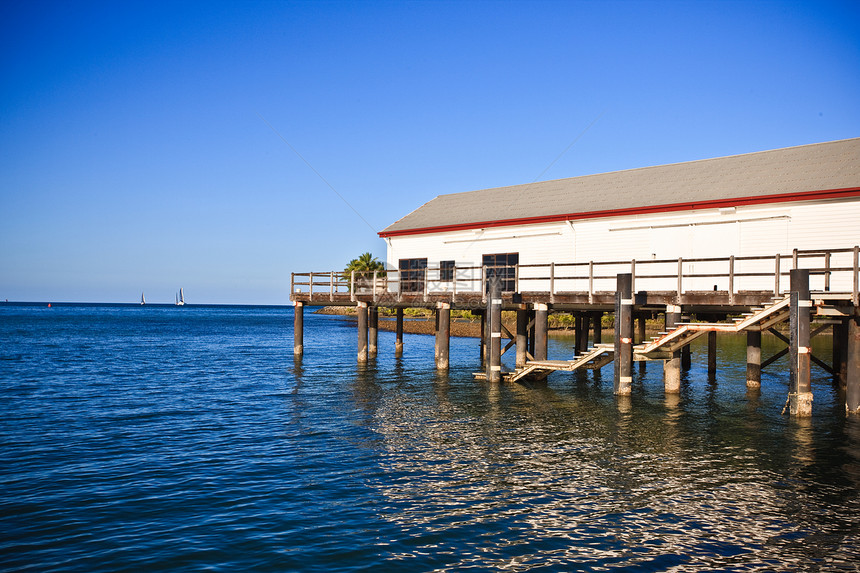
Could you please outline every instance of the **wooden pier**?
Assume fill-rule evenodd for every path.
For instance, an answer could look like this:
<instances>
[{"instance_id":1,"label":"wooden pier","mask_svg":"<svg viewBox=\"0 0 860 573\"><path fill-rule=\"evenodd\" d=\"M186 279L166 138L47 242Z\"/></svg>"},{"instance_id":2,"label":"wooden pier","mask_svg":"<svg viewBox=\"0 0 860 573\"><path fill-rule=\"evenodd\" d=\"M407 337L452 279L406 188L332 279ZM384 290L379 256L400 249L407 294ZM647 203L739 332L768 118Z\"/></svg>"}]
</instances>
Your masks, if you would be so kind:
<instances>
[{"instance_id":1,"label":"wooden pier","mask_svg":"<svg viewBox=\"0 0 860 573\"><path fill-rule=\"evenodd\" d=\"M790 354L789 412L797 416L811 416L813 399L809 378L812 365L825 369L845 391L847 412L860 415L860 247L802 251L768 256L695 259L561 263L388 271L344 274L336 271L291 274L291 299L295 306L295 355L303 354L303 306L352 306L358 309L357 361L363 362L377 355L378 308L396 308L396 356L403 353L403 308L433 308L436 318L435 366L439 369L448 369L451 309L466 309L482 316L481 357L485 370L475 375L493 382L545 379L551 372L601 368L614 362L614 394L630 395L633 361L663 361L665 392L680 393L681 368L689 359L689 343L702 336L708 336L709 373L716 369L716 336L717 332L744 334L747 338L747 387L760 387L761 371L783 355ZM574 314L576 355L566 360L548 360L547 350L548 315L556 311ZM809 340L827 329L833 333L833 354L827 361L812 354ZM762 361L761 332L771 332L786 343L786 350ZM650 340L644 340L644 317L663 315L666 330ZM600 318L606 313L614 314L615 344L602 344ZM512 348L516 349L516 368L509 372L502 371L501 356ZM501 322L501 310L516 311L516 333L509 332ZM684 285L701 286L704 280L713 284L713 290L691 290ZM775 327L788 322L789 337ZM595 344L588 348L589 331ZM814 320L819 326L814 331L809 328Z\"/></svg>"}]
</instances>

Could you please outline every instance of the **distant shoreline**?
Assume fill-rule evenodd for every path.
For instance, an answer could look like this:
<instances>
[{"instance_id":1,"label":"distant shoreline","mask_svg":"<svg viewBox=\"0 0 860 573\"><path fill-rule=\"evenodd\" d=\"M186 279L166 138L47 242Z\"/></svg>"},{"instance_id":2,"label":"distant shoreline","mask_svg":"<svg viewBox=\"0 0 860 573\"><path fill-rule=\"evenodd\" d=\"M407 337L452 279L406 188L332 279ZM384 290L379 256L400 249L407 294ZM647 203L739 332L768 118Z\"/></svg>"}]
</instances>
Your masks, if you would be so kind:
<instances>
[{"instance_id":1,"label":"distant shoreline","mask_svg":"<svg viewBox=\"0 0 860 573\"><path fill-rule=\"evenodd\" d=\"M403 323L403 333L435 335L435 320L431 318L419 317L405 317ZM458 337L480 338L481 321L475 321L453 318L450 324L451 336ZM357 316L354 307L321 307L313 313L320 314L338 316L353 319ZM380 316L378 325L380 330L392 332L396 330L396 321L394 317L386 316ZM575 333L574 328L550 327L548 331L550 335L560 337L573 337ZM516 326L515 322L505 322L504 326L511 332L515 332ZM614 328L603 327L602 333L610 336L614 334Z\"/></svg>"}]
</instances>

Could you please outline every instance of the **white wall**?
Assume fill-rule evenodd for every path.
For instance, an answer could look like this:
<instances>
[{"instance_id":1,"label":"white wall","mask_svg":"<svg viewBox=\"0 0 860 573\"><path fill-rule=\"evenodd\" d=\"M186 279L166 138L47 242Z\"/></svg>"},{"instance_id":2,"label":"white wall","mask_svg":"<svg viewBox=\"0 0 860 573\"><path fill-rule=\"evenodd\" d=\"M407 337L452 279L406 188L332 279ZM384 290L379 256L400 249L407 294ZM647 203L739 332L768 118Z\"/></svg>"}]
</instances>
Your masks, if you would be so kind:
<instances>
[{"instance_id":1,"label":"white wall","mask_svg":"<svg viewBox=\"0 0 860 573\"><path fill-rule=\"evenodd\" d=\"M455 260L457 267L480 266L484 254L518 252L521 265L557 263L623 261L627 264L598 267L598 274L612 276L620 272L630 272L629 260L636 259L637 290L675 290L676 279L646 279L645 274L677 274L677 258L691 259L721 257L790 255L794 247L802 250L845 248L860 244L860 200L842 200L816 203L789 203L718 210L711 209L662 214L606 218L547 224L514 226L388 238L387 264L390 269L398 269L399 258L428 258L429 290L451 290L454 284L437 282L439 260ZM588 268L584 266L576 268L556 267L556 291L584 291L588 289ZM547 277L550 270L522 268L520 272L520 291L549 290L549 281L528 281L527 277ZM728 278L688 278L683 285L684 290L712 290L715 284L721 291L728 288ZM735 277L735 290L758 290L774 288L774 280L770 277ZM684 262L684 273L728 273L727 263ZM736 261L735 272L774 272L773 259L766 261ZM478 283L467 280L480 277L480 270L460 270L457 286L458 291L479 290ZM845 292L852 289L850 273L837 273L831 277L831 290ZM852 255L833 256L831 266L851 266ZM614 278L595 281L594 290L614 290ZM823 289L823 277L812 277L812 289ZM802 262L800 266L822 266L822 260ZM665 264L645 264L654 259L673 261ZM790 268L791 260L785 259L781 266L784 272ZM559 278L574 275L581 278L577 280Z\"/></svg>"}]
</instances>

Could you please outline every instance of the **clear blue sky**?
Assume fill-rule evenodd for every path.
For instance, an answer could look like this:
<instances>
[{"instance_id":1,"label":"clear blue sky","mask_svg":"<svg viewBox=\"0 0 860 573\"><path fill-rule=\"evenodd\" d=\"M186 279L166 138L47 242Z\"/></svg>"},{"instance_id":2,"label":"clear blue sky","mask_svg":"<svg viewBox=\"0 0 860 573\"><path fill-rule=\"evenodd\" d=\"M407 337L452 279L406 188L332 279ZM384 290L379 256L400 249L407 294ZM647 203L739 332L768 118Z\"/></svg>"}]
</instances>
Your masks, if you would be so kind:
<instances>
[{"instance_id":1,"label":"clear blue sky","mask_svg":"<svg viewBox=\"0 0 860 573\"><path fill-rule=\"evenodd\" d=\"M288 303L290 272L337 269L365 250L384 259L385 245L374 233L439 194L713 157L860 136L860 4L856 2L561 2L50 2L6 0L0 8L0 300L135 302L144 290L149 301L171 302L180 285L191 303ZM265 123L271 124L356 211L360 217Z\"/></svg>"}]
</instances>

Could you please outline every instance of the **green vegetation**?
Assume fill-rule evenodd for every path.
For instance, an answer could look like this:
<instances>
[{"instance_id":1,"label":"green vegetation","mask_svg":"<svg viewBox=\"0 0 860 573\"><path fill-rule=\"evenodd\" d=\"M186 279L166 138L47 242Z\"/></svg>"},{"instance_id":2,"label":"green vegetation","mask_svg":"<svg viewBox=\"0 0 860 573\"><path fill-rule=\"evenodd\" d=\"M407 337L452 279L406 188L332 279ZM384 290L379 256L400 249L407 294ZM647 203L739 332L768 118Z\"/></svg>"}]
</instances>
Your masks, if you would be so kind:
<instances>
[{"instance_id":1,"label":"green vegetation","mask_svg":"<svg viewBox=\"0 0 860 573\"><path fill-rule=\"evenodd\" d=\"M372 271L384 271L386 266L369 252L365 252L357 258L351 260L346 266L343 273L348 280L354 270L358 276L359 273L365 274L374 272Z\"/></svg>"}]
</instances>

